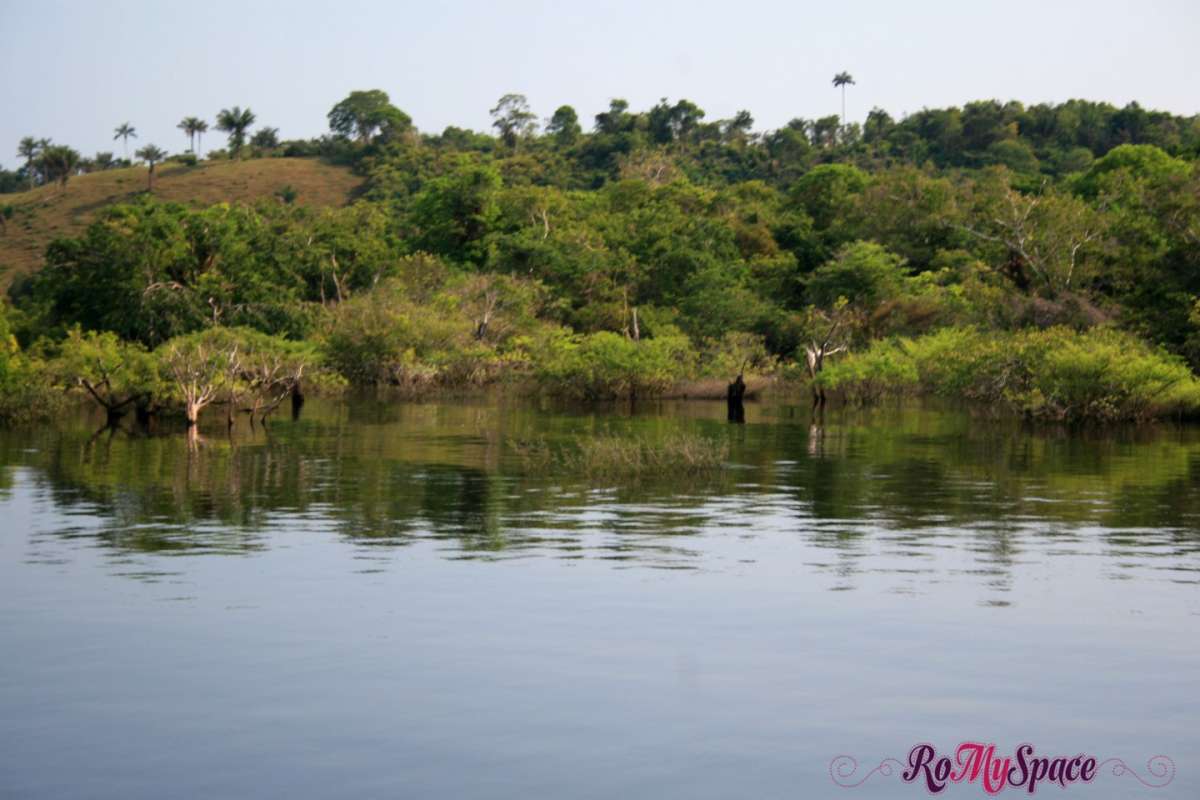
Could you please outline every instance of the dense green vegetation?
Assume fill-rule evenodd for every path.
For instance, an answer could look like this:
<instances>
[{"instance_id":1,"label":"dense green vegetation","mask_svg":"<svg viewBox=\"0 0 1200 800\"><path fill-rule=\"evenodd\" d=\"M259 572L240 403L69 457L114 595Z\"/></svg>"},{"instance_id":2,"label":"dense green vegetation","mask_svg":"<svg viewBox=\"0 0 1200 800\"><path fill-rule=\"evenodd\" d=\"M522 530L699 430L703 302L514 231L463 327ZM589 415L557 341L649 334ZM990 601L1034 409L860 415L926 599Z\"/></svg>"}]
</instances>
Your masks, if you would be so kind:
<instances>
[{"instance_id":1,"label":"dense green vegetation","mask_svg":"<svg viewBox=\"0 0 1200 800\"><path fill-rule=\"evenodd\" d=\"M1200 366L1200 119L1076 100L1052 107L986 101L894 119L877 108L861 126L830 116L758 135L749 112L712 122L690 101L664 101L641 113L616 99L587 132L571 106L558 107L542 129L524 97L506 94L493 109L495 136L454 128L426 135L380 90L352 93L329 111L330 135L314 141L280 141L273 127L251 132L255 114L236 106L220 112L215 128L229 135L229 148L209 158L317 156L351 166L366 180L359 201L344 209L307 209L282 187L272 202L197 208L159 201L153 195L153 169L167 155L149 143L137 151L149 167L145 196L108 209L80 236L51 243L41 271L12 285L1 406L28 409L27 393L74 386L118 416L128 408L180 408L193 420L207 404L263 412L304 381L398 386L414 393L515 379L553 393L587 399L661 394L684 381L750 372L809 376L814 386L866 402L889 393L923 391L1004 404L1027 413L1065 419L1135 419L1200 410L1200 392L1191 371ZM78 156L30 138L26 163L5 186L66 181L81 169ZM111 359L107 393L76 355L84 342ZM208 124L189 117L179 124L191 146ZM137 134L128 123L115 131L125 144ZM251 365L276 364L269 376Z\"/></svg>"}]
</instances>

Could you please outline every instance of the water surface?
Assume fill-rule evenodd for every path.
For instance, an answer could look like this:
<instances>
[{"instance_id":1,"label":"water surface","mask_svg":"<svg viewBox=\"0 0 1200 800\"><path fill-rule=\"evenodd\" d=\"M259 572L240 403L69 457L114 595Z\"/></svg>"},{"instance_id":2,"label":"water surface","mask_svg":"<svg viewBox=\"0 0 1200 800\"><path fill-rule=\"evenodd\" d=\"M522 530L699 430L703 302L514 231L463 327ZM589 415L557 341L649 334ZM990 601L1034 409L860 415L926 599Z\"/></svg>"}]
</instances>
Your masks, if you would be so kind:
<instances>
[{"instance_id":1,"label":"water surface","mask_svg":"<svg viewBox=\"0 0 1200 800\"><path fill-rule=\"evenodd\" d=\"M927 740L943 748L981 737L1008 751L1028 740L1042 753L1122 757L1145 776L1145 759L1167 753L1179 768L1173 784L1157 791L1109 774L1070 790L1075 797L1200 797L1200 430L1168 426L1103 432L1036 429L948 410L832 411L816 424L804 406L752 404L746 426L728 425L719 403L580 411L497 400L445 403L311 402L298 421L277 420L268 431L206 429L195 443L181 434L94 433L95 419L81 415L57 426L0 433L0 798L352 797L554 798L919 797L925 790L878 776L854 791L833 786L827 765L844 752L871 766ZM540 436L562 447L597 432L659 437L681 430L729 440L731 465L719 475L602 481L526 469L511 443ZM951 797L983 794L973 785L951 789Z\"/></svg>"}]
</instances>

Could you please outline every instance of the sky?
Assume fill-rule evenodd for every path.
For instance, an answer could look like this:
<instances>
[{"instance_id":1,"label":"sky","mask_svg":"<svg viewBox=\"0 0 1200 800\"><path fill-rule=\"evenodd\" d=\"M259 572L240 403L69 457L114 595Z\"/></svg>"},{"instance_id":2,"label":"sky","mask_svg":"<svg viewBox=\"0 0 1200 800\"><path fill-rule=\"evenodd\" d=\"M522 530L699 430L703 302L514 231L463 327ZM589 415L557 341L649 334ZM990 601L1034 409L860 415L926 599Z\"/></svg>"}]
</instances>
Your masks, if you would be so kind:
<instances>
[{"instance_id":1,"label":"sky","mask_svg":"<svg viewBox=\"0 0 1200 800\"><path fill-rule=\"evenodd\" d=\"M574 105L585 125L616 96L643 110L663 97L691 99L717 120L748 108L758 130L774 129L796 116L812 118L840 112L840 94L830 85L833 74L846 69L857 81L847 92L847 117L859 121L876 105L898 117L918 110L992 98L1035 103L1081 98L1150 107L1188 115L1200 113L1200 3L1195 0L1037 0L953 0L888 0L713 2L708 0L443 2L266 0L111 0L107 2L0 0L0 165L15 169L17 143L22 136L47 137L90 155L102 149L122 154L112 128L128 120L139 132L132 146L154 143L173 153L187 149L186 136L174 126L186 115L213 120L218 110L235 105L252 108L261 124L279 128L283 138L306 138L326 132L328 109L353 89L383 88L423 131L438 132L448 125L488 130L489 110L503 93L520 92L543 120L562 104ZM204 147L221 146L224 136L210 131Z\"/></svg>"}]
</instances>

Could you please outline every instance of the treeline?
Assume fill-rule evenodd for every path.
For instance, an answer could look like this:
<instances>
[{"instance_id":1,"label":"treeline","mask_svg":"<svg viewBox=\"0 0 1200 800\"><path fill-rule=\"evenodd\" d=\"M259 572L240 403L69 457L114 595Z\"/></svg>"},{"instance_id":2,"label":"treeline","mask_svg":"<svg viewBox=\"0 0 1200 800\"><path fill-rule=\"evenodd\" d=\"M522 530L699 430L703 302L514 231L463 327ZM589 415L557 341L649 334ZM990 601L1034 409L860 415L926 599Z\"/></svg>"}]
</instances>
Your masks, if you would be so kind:
<instances>
[{"instance_id":1,"label":"treeline","mask_svg":"<svg viewBox=\"0 0 1200 800\"><path fill-rule=\"evenodd\" d=\"M316 211L284 202L196 209L144 199L108 210L80 236L51 244L44 269L12 286L14 346L53 362L74 330L112 333L125 345L157 352L174 341L228 328L270 338L276 347L302 342L309 369L357 384L392 384L414 391L484 384L514 376L553 391L584 397L655 394L686 380L750 371L807 374L817 392L870 384L844 370L896 366L858 356L951 329L1020 337L1028 330L1048 331L1049 347L1015 347L999 393L1025 412L1065 418L1138 418L1200 407L1190 370L1200 364L1200 180L1195 167L1197 119L1077 101L1053 107L990 103L920 113L896 122L874 111L864 126L800 120L766 136L753 135L749 113L712 123L690 102L663 103L638 114L616 100L587 134L574 111L564 105L542 129L522 96L506 95L493 110L496 136L455 129L423 136L382 91L354 92L329 112L330 135L313 142L277 142L276 155L318 155L350 164L365 177L362 197L347 209ZM1044 368L1059 345L1091 363L1099 396L1078 402ZM1172 383L1134 401L1100 379L1137 360ZM954 393L921 373L908 348L903 386ZM183 409L188 404L178 386L157 393ZM979 360L978 386L986 382L989 360ZM820 374L841 361L842 377Z\"/></svg>"}]
</instances>

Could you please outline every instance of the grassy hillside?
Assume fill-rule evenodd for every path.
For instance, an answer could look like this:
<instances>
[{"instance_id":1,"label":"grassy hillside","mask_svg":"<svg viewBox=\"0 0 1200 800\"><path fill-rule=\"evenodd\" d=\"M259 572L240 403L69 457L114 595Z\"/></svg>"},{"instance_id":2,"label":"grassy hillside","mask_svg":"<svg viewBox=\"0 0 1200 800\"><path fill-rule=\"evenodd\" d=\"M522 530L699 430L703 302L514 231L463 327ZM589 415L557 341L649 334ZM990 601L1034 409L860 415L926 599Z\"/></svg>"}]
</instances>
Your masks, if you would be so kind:
<instances>
[{"instance_id":1,"label":"grassy hillside","mask_svg":"<svg viewBox=\"0 0 1200 800\"><path fill-rule=\"evenodd\" d=\"M203 162L192 168L175 163L162 165L156 171L155 193L160 199L203 206L219 202L248 202L271 196L286 185L298 192L297 203L318 207L346 205L361 182L350 170L313 159L275 158L240 161ZM133 167L76 176L62 192L57 186L44 186L28 192L0 196L0 204L14 206L14 215L5 228L0 228L0 284L7 285L13 276L38 267L47 244L55 238L79 233L104 207L133 198L146 190L147 168Z\"/></svg>"}]
</instances>

